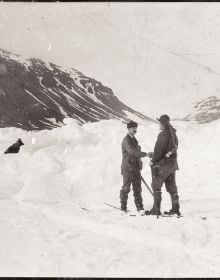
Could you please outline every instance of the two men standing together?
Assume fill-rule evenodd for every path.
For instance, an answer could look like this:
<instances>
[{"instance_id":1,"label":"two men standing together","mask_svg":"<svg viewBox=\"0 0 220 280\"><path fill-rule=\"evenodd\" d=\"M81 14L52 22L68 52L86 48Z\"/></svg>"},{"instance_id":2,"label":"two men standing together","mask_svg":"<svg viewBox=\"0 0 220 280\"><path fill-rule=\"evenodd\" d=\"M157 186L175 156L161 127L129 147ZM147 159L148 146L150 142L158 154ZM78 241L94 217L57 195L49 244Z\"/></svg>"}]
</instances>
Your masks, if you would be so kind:
<instances>
[{"instance_id":1,"label":"two men standing together","mask_svg":"<svg viewBox=\"0 0 220 280\"><path fill-rule=\"evenodd\" d=\"M134 135L136 135L138 123L131 121L127 124L128 132L122 142L122 158L121 173L123 177L123 185L120 194L121 210L127 212L127 205L128 195L131 189L131 184L133 188L134 200L138 212L142 215L161 215L161 209L160 211L162 197L161 196L161 189L164 183L167 191L168 191L171 197L172 209L165 213L170 215L175 214L180 215L179 206L179 198L176 183L175 174L178 169L177 157L178 139L176 135L176 130L170 125L170 119L168 115L163 115L158 119L161 131L159 134L154 148L154 152L142 152L137 140ZM154 197L154 202L151 210L144 210L143 204L141 183L142 157L151 157L150 164L152 175L152 186Z\"/></svg>"}]
</instances>

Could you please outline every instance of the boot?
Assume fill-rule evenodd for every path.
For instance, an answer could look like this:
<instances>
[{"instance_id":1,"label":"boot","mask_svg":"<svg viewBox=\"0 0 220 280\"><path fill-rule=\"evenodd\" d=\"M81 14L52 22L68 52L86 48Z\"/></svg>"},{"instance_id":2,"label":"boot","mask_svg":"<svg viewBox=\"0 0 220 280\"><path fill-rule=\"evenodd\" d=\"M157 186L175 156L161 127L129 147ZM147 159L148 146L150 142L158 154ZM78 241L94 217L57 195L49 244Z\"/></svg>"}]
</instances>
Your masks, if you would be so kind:
<instances>
[{"instance_id":1,"label":"boot","mask_svg":"<svg viewBox=\"0 0 220 280\"><path fill-rule=\"evenodd\" d=\"M160 209L162 197L161 198L161 193L160 191L156 191L154 194L154 204L151 210L147 210L145 211L145 215L161 215L161 213Z\"/></svg>"},{"instance_id":2,"label":"boot","mask_svg":"<svg viewBox=\"0 0 220 280\"><path fill-rule=\"evenodd\" d=\"M143 204L143 200L142 197L141 192L135 192L134 195L134 201L138 212L142 210L144 210Z\"/></svg>"},{"instance_id":3,"label":"boot","mask_svg":"<svg viewBox=\"0 0 220 280\"><path fill-rule=\"evenodd\" d=\"M145 215L161 215L161 211L159 210L158 209L156 213L156 210L153 205L152 209L148 210L145 210Z\"/></svg>"},{"instance_id":4,"label":"boot","mask_svg":"<svg viewBox=\"0 0 220 280\"><path fill-rule=\"evenodd\" d=\"M179 205L179 197L177 193L173 194L169 194L171 195L171 199L172 207L168 212L166 211L163 213L166 214L170 215L177 214L179 217L181 214L179 210L180 206Z\"/></svg>"},{"instance_id":5,"label":"boot","mask_svg":"<svg viewBox=\"0 0 220 280\"><path fill-rule=\"evenodd\" d=\"M125 205L121 205L121 210L125 212L127 212L127 206Z\"/></svg>"},{"instance_id":6,"label":"boot","mask_svg":"<svg viewBox=\"0 0 220 280\"><path fill-rule=\"evenodd\" d=\"M145 214L145 213L144 209L140 210L139 209L138 213L140 216L144 216Z\"/></svg>"},{"instance_id":7,"label":"boot","mask_svg":"<svg viewBox=\"0 0 220 280\"><path fill-rule=\"evenodd\" d=\"M122 190L120 191L120 195L121 209L122 211L127 212L127 203L128 195Z\"/></svg>"}]
</instances>

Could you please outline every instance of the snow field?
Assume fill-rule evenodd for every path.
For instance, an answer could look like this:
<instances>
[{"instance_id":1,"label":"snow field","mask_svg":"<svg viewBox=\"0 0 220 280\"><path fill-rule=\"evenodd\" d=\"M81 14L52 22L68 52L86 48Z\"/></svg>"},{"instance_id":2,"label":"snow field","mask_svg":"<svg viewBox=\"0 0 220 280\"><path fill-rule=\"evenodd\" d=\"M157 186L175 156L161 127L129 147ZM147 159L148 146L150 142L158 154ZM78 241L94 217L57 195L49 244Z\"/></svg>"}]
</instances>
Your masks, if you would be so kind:
<instances>
[{"instance_id":1,"label":"snow field","mask_svg":"<svg viewBox=\"0 0 220 280\"><path fill-rule=\"evenodd\" d=\"M220 254L219 241L220 231L219 206L220 194L219 190L220 176L218 170L220 160L217 156L220 122L216 121L205 125L200 125L190 122L173 122L179 138L179 163L180 169L177 173L177 182L179 190L181 209L185 217L181 218L132 217L126 216L104 204L105 201L119 207L119 192L122 182L120 173L121 155L121 142L127 131L125 125L115 120L88 123L80 127L74 121L66 119L65 126L48 131L28 132L13 128L0 129L0 150L2 154L0 161L1 182L0 187L0 219L1 223L0 238L0 271L2 276L95 277L218 277L220 272L218 264ZM152 151L159 130L155 123L138 127L137 138L144 151ZM24 143L19 154L3 154L4 150L20 137ZM144 204L147 209L152 206L152 196L142 184ZM149 159L143 159L144 165L142 175L150 186ZM163 187L162 211L170 208L170 198ZM133 213L135 210L132 191L129 196L128 206ZM206 220L199 217L207 217Z\"/></svg>"}]
</instances>

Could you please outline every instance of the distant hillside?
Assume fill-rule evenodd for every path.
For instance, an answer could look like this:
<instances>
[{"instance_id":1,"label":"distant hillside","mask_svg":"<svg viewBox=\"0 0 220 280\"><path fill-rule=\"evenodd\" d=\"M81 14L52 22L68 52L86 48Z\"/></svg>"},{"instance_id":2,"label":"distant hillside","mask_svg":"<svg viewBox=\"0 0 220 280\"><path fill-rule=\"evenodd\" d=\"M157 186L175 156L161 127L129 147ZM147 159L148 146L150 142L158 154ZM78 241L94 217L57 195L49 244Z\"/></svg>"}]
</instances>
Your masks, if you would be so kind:
<instances>
[{"instance_id":1,"label":"distant hillside","mask_svg":"<svg viewBox=\"0 0 220 280\"><path fill-rule=\"evenodd\" d=\"M197 102L195 106L194 107L195 111L191 114L187 115L184 119L185 120L192 120L196 121L200 123L205 123L210 122L214 120L220 119L220 98L218 98L215 96L211 96L201 101Z\"/></svg>"},{"instance_id":2,"label":"distant hillside","mask_svg":"<svg viewBox=\"0 0 220 280\"><path fill-rule=\"evenodd\" d=\"M28 59L4 50L0 49L0 127L17 127L28 130L33 130L50 129L62 125L64 118L68 117L76 119L79 125L89 121L93 122L105 119L119 119L125 121L133 118L142 121L151 121L151 119L127 106L123 103L115 96L110 88L106 87L100 82L92 78L87 77L73 68L67 69L39 59Z\"/></svg>"}]
</instances>

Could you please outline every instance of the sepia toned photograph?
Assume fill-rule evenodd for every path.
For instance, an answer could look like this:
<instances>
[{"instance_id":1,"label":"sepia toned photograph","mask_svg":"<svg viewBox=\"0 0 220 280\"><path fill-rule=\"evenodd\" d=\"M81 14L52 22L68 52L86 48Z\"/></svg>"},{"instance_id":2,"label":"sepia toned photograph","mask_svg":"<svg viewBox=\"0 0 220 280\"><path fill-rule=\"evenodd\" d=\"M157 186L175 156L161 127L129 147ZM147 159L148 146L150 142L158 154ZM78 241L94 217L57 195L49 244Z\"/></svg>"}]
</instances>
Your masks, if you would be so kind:
<instances>
[{"instance_id":1,"label":"sepia toned photograph","mask_svg":"<svg viewBox=\"0 0 220 280\"><path fill-rule=\"evenodd\" d=\"M0 277L139 278L220 278L220 159L219 155L220 119L220 3L214 2L6 2L0 3L0 243Z\"/></svg>"}]
</instances>

